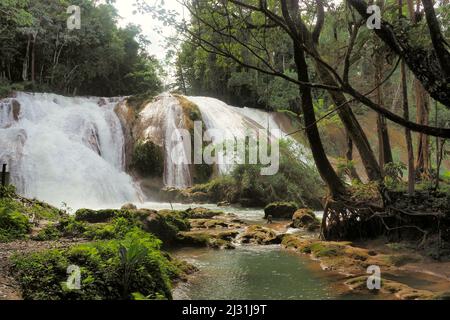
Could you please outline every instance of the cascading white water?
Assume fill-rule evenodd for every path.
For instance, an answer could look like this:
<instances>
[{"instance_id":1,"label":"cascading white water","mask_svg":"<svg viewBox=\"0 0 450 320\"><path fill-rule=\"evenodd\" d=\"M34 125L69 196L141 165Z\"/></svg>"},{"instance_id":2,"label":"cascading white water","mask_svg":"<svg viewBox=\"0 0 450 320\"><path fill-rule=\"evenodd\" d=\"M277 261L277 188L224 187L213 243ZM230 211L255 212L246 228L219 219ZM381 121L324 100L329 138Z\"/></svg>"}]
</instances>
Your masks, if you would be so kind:
<instances>
[{"instance_id":1,"label":"cascading white water","mask_svg":"<svg viewBox=\"0 0 450 320\"><path fill-rule=\"evenodd\" d=\"M130 176L124 172L124 138L120 122L113 109L118 100L93 98L72 98L51 94L40 94L18 93L16 98L0 101L0 162L7 163L10 169L12 183L17 186L18 192L28 197L35 197L57 206L64 202L73 208L86 207L96 208L117 206L126 202L139 200L139 193Z\"/></svg>"},{"instance_id":2,"label":"cascading white water","mask_svg":"<svg viewBox=\"0 0 450 320\"><path fill-rule=\"evenodd\" d=\"M184 129L184 118L183 111L177 99L171 96L164 96L162 103L166 106L167 114L166 112L165 143L165 151L166 155L165 168L165 177L164 181L166 186L174 186L180 188L184 188L190 186L192 182L189 166L190 157L188 157L187 148L188 146L187 141L183 140L183 137L181 133L178 129Z\"/></svg>"},{"instance_id":3,"label":"cascading white water","mask_svg":"<svg viewBox=\"0 0 450 320\"><path fill-rule=\"evenodd\" d=\"M249 118L244 116L234 107L230 106L223 102L217 99L206 97L187 97L187 99L197 105L200 111L207 130L219 130L223 136L218 135L211 137L213 144L221 143L226 140L233 139L239 140L243 139L247 136L256 134L257 130L264 128ZM233 161L233 154L226 155L224 151L219 151L217 156L220 161L217 165L220 173L223 174L229 173L234 166Z\"/></svg>"},{"instance_id":4,"label":"cascading white water","mask_svg":"<svg viewBox=\"0 0 450 320\"><path fill-rule=\"evenodd\" d=\"M144 128L144 138L164 147L165 161L164 168L164 184L169 187L184 188L192 185L192 180L189 165L189 151L190 145L188 139L184 139L182 132L178 129L185 129L185 122L183 110L177 98L169 94L162 94L153 102L147 105L140 114L141 118L141 124Z\"/></svg>"},{"instance_id":5,"label":"cascading white water","mask_svg":"<svg viewBox=\"0 0 450 320\"><path fill-rule=\"evenodd\" d=\"M296 153L303 162L309 162L308 158L309 150L289 136L287 136L271 113L262 110L250 108L240 108L231 106L217 99L208 97L186 97L192 102L197 105L202 115L203 120L207 129L218 129L226 132L232 138L241 139L250 134L255 132L260 129L268 129L270 133L278 139L284 138L291 141ZM229 164L218 164L220 173L228 173L234 166ZM213 139L213 143L220 142ZM272 129L276 130L270 131Z\"/></svg>"}]
</instances>

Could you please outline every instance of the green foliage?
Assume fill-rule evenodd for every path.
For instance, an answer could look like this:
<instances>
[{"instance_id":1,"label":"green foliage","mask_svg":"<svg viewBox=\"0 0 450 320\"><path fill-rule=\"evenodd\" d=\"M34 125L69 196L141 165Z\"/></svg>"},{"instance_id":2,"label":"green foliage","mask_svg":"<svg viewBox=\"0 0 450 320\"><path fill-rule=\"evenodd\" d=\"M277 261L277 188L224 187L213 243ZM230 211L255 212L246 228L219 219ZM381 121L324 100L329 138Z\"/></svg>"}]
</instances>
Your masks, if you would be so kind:
<instances>
[{"instance_id":1,"label":"green foliage","mask_svg":"<svg viewBox=\"0 0 450 320\"><path fill-rule=\"evenodd\" d=\"M262 206L275 201L293 201L302 206L318 208L321 207L320 200L323 195L323 185L314 167L300 161L300 155L290 141L280 141L280 156L279 171L274 175L265 176L260 174L260 165L238 165L231 174L238 186L239 197L253 199L257 205Z\"/></svg>"},{"instance_id":2,"label":"green foliage","mask_svg":"<svg viewBox=\"0 0 450 320\"><path fill-rule=\"evenodd\" d=\"M128 299L138 296L144 296L149 299L171 299L170 280L182 274L182 270L159 249L161 241L144 232L138 230L127 233L123 240L115 240L79 245L63 250L52 250L25 255L19 254L13 257L13 272L21 287L24 299L67 300ZM81 290L71 290L65 285L68 277L67 268L71 265L79 266L81 273Z\"/></svg>"},{"instance_id":3,"label":"green foliage","mask_svg":"<svg viewBox=\"0 0 450 320\"><path fill-rule=\"evenodd\" d=\"M0 199L3 198L8 198L10 199L14 197L16 191L14 186L12 185L8 185L6 186L0 185Z\"/></svg>"},{"instance_id":4,"label":"green foliage","mask_svg":"<svg viewBox=\"0 0 450 320\"><path fill-rule=\"evenodd\" d=\"M95 223L99 222L103 222L107 221L116 216L120 213L120 210L109 209L101 210L84 209L80 209L76 211L75 216L75 220L80 221Z\"/></svg>"},{"instance_id":5,"label":"green foliage","mask_svg":"<svg viewBox=\"0 0 450 320\"><path fill-rule=\"evenodd\" d=\"M338 158L337 161L337 173L341 180L342 180L347 176L350 178L352 178L351 173L352 170L355 170L355 165L353 160L349 161L348 159L344 158Z\"/></svg>"},{"instance_id":6,"label":"green foliage","mask_svg":"<svg viewBox=\"0 0 450 320\"><path fill-rule=\"evenodd\" d=\"M50 241L59 239L62 235L60 231L55 225L52 224L47 226L38 232L38 234L32 238L33 240L40 241Z\"/></svg>"},{"instance_id":7,"label":"green foliage","mask_svg":"<svg viewBox=\"0 0 450 320\"><path fill-rule=\"evenodd\" d=\"M8 81L0 83L0 97L14 90L18 90L8 83L23 82L26 91L51 91L63 94L74 94L105 96L129 95L139 93L149 93L154 94L161 91L162 85L160 78L161 69L157 60L146 53L145 49L148 43L138 26L130 25L121 28L117 27L118 15L111 2L102 3L92 0L74 0L69 2L65 0L43 1L15 0L5 0L0 5L0 21L2 37L0 56L1 63L0 74ZM66 25L68 16L65 11L69 5L78 5L81 9L82 22L80 30L69 30ZM23 61L28 49L28 64L24 65ZM34 71L32 60L34 56ZM34 72L35 78L31 79Z\"/></svg>"},{"instance_id":8,"label":"green foliage","mask_svg":"<svg viewBox=\"0 0 450 320\"><path fill-rule=\"evenodd\" d=\"M385 165L384 168L385 176L384 181L387 187L391 189L394 189L398 187L402 184L403 172L408 169L407 168L405 164L401 162L393 162Z\"/></svg>"},{"instance_id":9,"label":"green foliage","mask_svg":"<svg viewBox=\"0 0 450 320\"><path fill-rule=\"evenodd\" d=\"M6 242L18 239L23 239L27 235L31 228L31 225L28 220L27 216L16 210L15 206L11 205L12 201L4 199L0 199L0 242Z\"/></svg>"},{"instance_id":10,"label":"green foliage","mask_svg":"<svg viewBox=\"0 0 450 320\"><path fill-rule=\"evenodd\" d=\"M314 167L304 163L300 159L300 151L296 150L292 142L282 140L280 143L280 161L279 171L274 175L260 175L261 165L256 165L244 164L236 165L230 175L220 176L213 179L207 183L195 186L191 190L191 192L206 192L212 201L227 201L231 203L239 202L244 205L262 207L272 202L279 201L293 201L302 206L317 208L321 208L321 202L320 200L323 196L323 184L317 172Z\"/></svg>"},{"instance_id":11,"label":"green foliage","mask_svg":"<svg viewBox=\"0 0 450 320\"><path fill-rule=\"evenodd\" d=\"M354 198L358 201L365 201L367 202L372 201L376 201L381 198L380 197L379 190L379 186L377 182L373 182L363 183L357 182L352 184L351 188L351 192Z\"/></svg>"},{"instance_id":12,"label":"green foliage","mask_svg":"<svg viewBox=\"0 0 450 320\"><path fill-rule=\"evenodd\" d=\"M19 83L10 83L10 82L3 79L0 79L0 99L8 97L15 91L23 91L24 89L24 85Z\"/></svg>"},{"instance_id":13,"label":"green foliage","mask_svg":"<svg viewBox=\"0 0 450 320\"><path fill-rule=\"evenodd\" d=\"M31 229L30 218L40 219L55 220L61 217L61 212L57 209L45 203L35 200L30 200L16 197L14 186L8 186L6 187L0 186L0 194L2 195L0 198L0 242L5 242L25 238Z\"/></svg>"},{"instance_id":14,"label":"green foliage","mask_svg":"<svg viewBox=\"0 0 450 320\"><path fill-rule=\"evenodd\" d=\"M164 169L164 156L162 148L149 141L144 142L140 141L135 145L132 158L132 167L139 173L144 176L162 176Z\"/></svg>"}]
</instances>

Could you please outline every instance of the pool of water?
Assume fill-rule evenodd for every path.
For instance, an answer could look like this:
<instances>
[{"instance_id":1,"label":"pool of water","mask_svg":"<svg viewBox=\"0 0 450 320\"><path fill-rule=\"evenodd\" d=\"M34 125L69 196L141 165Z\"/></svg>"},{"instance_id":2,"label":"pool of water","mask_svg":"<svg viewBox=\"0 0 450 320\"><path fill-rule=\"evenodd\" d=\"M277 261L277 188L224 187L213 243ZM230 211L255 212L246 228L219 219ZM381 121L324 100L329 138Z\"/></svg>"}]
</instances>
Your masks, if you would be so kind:
<instances>
[{"instance_id":1,"label":"pool of water","mask_svg":"<svg viewBox=\"0 0 450 320\"><path fill-rule=\"evenodd\" d=\"M336 288L336 280L326 276L319 270L314 270L311 260L280 248L279 246L239 246L234 250L186 249L174 253L179 257L196 265L200 269L190 279L187 283L180 283L173 292L174 299L213 300L221 299L226 300L242 299L247 300L255 299L268 300L333 299L342 298L349 299L356 298L349 295L342 296Z\"/></svg>"}]
</instances>

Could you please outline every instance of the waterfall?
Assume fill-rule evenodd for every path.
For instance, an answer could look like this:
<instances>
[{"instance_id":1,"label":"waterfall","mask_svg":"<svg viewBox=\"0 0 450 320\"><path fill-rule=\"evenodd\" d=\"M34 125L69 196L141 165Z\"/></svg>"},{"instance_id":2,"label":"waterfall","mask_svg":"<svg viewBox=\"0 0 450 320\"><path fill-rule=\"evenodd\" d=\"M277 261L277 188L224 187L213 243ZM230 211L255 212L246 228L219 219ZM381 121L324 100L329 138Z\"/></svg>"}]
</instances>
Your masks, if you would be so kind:
<instances>
[{"instance_id":1,"label":"waterfall","mask_svg":"<svg viewBox=\"0 0 450 320\"><path fill-rule=\"evenodd\" d=\"M308 157L310 153L310 151L291 137L286 135L282 128L275 117L276 113L272 113L257 109L251 108L242 108L231 106L222 101L214 98L204 97L186 97L192 102L197 105L202 115L203 120L207 129L217 129L228 132L231 138L241 139L250 133L254 133L259 129L277 129L269 132L273 135L274 133L277 140L283 138L292 142L291 146L298 156L300 160L306 163L310 161ZM228 173L233 167L233 165L219 164L219 171L222 173ZM213 139L213 143L220 142Z\"/></svg>"},{"instance_id":2,"label":"waterfall","mask_svg":"<svg viewBox=\"0 0 450 320\"><path fill-rule=\"evenodd\" d=\"M96 208L117 206L126 202L139 200L139 193L130 176L124 172L124 138L120 121L113 111L118 99L67 97L51 94L40 94L18 93L16 98L0 100L0 162L7 163L11 173L11 181L16 187L18 192L28 197L34 197L59 207L64 202L73 208L86 207Z\"/></svg>"},{"instance_id":3,"label":"waterfall","mask_svg":"<svg viewBox=\"0 0 450 320\"><path fill-rule=\"evenodd\" d=\"M189 163L190 158L189 153L190 144L188 139L184 137L178 129L185 129L185 122L183 110L177 98L169 94L162 94L153 102L147 105L140 114L141 120L140 128L144 128L143 139L148 140L158 145L163 146L165 163L164 166L164 184L169 187L184 188L192 185L192 181Z\"/></svg>"}]
</instances>

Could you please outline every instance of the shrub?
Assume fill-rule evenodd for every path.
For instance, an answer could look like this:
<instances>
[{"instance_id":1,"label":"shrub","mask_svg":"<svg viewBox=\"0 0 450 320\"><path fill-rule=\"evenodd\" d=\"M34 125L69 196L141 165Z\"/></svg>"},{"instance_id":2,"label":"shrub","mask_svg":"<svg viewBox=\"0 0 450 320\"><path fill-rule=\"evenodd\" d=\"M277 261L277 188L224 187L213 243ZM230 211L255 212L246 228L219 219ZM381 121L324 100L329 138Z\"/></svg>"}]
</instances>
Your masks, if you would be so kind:
<instances>
[{"instance_id":1,"label":"shrub","mask_svg":"<svg viewBox=\"0 0 450 320\"><path fill-rule=\"evenodd\" d=\"M33 240L40 241L46 241L55 240L59 239L62 235L60 231L56 226L52 224L47 226L41 230L39 232L36 236L33 237Z\"/></svg>"},{"instance_id":2,"label":"shrub","mask_svg":"<svg viewBox=\"0 0 450 320\"><path fill-rule=\"evenodd\" d=\"M76 211L75 215L75 219L78 221L83 221L93 223L105 222L116 216L120 213L120 210L107 209L103 210L81 209L80 209Z\"/></svg>"},{"instance_id":3,"label":"shrub","mask_svg":"<svg viewBox=\"0 0 450 320\"><path fill-rule=\"evenodd\" d=\"M401 162L389 162L391 163L387 163L384 167L385 175L384 183L385 182L387 188L391 189L395 189L401 186L403 177L403 172L408 169L407 168L405 164Z\"/></svg>"},{"instance_id":4,"label":"shrub","mask_svg":"<svg viewBox=\"0 0 450 320\"><path fill-rule=\"evenodd\" d=\"M249 203L249 205L265 206L269 203L276 201L292 201L302 206L317 208L321 208L321 199L324 194L324 189L323 184L314 166L310 165L299 160L300 155L290 141L280 140L280 156L279 171L274 175L264 176L260 174L261 165L238 165L231 174L237 185L239 198L251 198L253 203Z\"/></svg>"},{"instance_id":5,"label":"shrub","mask_svg":"<svg viewBox=\"0 0 450 320\"><path fill-rule=\"evenodd\" d=\"M174 262L169 260L165 254L160 251L161 241L142 231L135 230L126 234L123 240L102 241L90 244L77 245L69 249L61 250L52 250L25 255L21 254L13 256L12 260L13 264L12 270L20 285L25 299L74 300L109 299L129 299L137 295L146 297L150 299L171 299L170 280L182 275L182 271ZM79 266L81 273L81 290L71 290L65 285L68 277L67 268L71 265Z\"/></svg>"},{"instance_id":6,"label":"shrub","mask_svg":"<svg viewBox=\"0 0 450 320\"><path fill-rule=\"evenodd\" d=\"M27 235L31 228L31 225L27 216L26 216L17 210L14 200L4 199L0 199L0 242L6 242L18 239L23 239Z\"/></svg>"},{"instance_id":7,"label":"shrub","mask_svg":"<svg viewBox=\"0 0 450 320\"><path fill-rule=\"evenodd\" d=\"M141 141L135 145L133 152L131 165L133 169L143 176L148 177L159 177L163 175L164 169L164 156L163 152L162 147L156 145L150 141L143 142Z\"/></svg>"}]
</instances>

